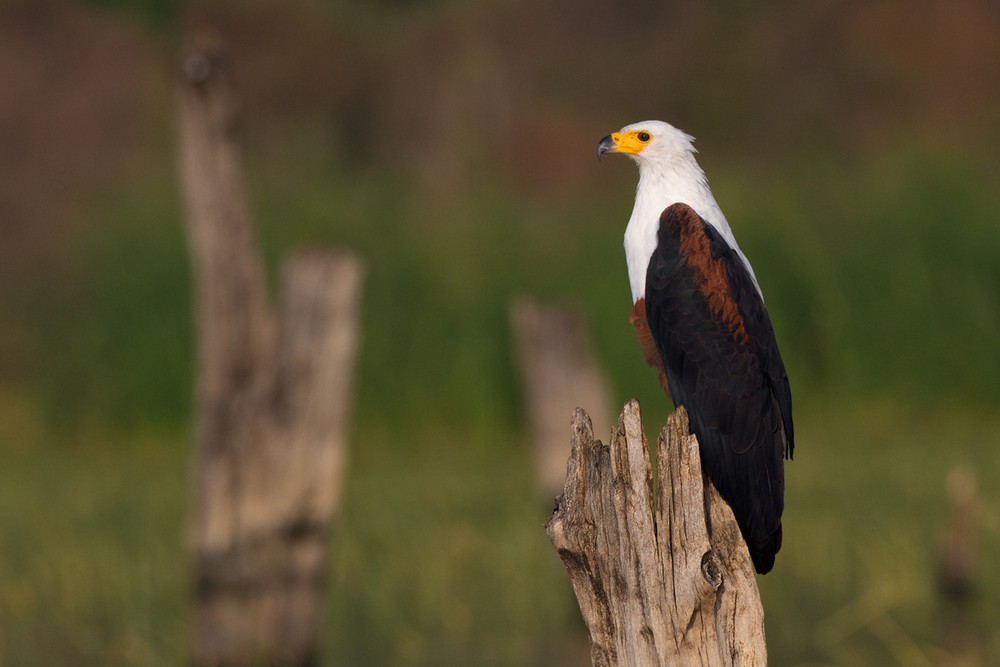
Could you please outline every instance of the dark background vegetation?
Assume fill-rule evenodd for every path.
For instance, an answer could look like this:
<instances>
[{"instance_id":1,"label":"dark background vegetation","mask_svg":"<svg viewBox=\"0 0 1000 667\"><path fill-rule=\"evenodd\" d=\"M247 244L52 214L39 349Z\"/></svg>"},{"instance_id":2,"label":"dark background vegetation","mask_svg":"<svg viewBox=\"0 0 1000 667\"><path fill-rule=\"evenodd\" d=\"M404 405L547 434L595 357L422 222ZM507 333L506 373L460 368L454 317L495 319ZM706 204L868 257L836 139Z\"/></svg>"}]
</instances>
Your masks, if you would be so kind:
<instances>
[{"instance_id":1,"label":"dark background vegetation","mask_svg":"<svg viewBox=\"0 0 1000 667\"><path fill-rule=\"evenodd\" d=\"M625 160L594 160L596 140L628 122L662 117L697 136L703 167L764 289L795 392L798 449L788 471L786 542L773 573L760 580L773 665L935 665L963 651L949 633L932 573L945 517L945 478L965 466L980 480L983 533L972 626L981 650L998 657L1000 521L1000 334L1000 6L990 0L657 3L535 0L345 0L333 1L5 0L0 10L0 665L177 665L186 661L188 583L183 538L193 380L190 287L174 162L173 58L185 35L207 25L219 30L229 49L243 99L246 165L262 244L271 268L293 247L334 244L355 248L369 265L349 481L333 544L324 665L570 665L586 661L586 644L567 579L541 529L552 503L535 493L506 311L515 294L576 303L586 312L617 403L639 396L652 435L669 411L634 343L621 241L636 174Z\"/></svg>"}]
</instances>

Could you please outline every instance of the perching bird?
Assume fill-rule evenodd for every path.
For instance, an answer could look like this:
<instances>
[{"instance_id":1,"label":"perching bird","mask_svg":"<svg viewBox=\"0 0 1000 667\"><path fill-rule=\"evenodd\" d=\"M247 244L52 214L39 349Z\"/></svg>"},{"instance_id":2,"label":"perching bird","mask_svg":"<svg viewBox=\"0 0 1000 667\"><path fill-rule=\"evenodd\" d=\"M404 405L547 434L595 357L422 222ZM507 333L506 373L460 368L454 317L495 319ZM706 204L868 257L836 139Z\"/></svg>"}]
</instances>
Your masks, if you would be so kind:
<instances>
[{"instance_id":1,"label":"perching bird","mask_svg":"<svg viewBox=\"0 0 1000 667\"><path fill-rule=\"evenodd\" d=\"M647 363L660 371L660 380L676 405L685 407L700 445L702 467L733 511L758 573L770 572L782 541L781 519L784 501L783 459L793 454L793 429L789 383L756 277L710 190L705 176L694 157L693 137L662 121L644 121L623 128L599 141L596 154L623 153L639 165L639 178L634 208L623 238L634 305L631 316Z\"/></svg>"}]
</instances>

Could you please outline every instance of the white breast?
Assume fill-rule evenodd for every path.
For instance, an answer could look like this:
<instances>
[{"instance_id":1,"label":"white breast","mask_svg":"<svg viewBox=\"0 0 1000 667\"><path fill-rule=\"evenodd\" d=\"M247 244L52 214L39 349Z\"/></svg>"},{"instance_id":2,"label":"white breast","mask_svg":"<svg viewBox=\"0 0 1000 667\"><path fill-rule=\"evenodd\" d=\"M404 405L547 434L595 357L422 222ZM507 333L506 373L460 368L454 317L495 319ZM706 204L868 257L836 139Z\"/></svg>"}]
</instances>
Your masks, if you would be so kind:
<instances>
[{"instance_id":1,"label":"white breast","mask_svg":"<svg viewBox=\"0 0 1000 667\"><path fill-rule=\"evenodd\" d=\"M692 207L703 219L714 227L737 253L747 268L759 292L755 275L750 263L740 249L730 228L721 210L713 197L703 173L692 157L688 165L683 162L674 164L668 170L660 170L650 165L640 164L640 175L634 208L625 232L624 241L630 286L634 302L644 297L647 268L652 254L656 247L660 216L665 209L675 203L683 203Z\"/></svg>"}]
</instances>

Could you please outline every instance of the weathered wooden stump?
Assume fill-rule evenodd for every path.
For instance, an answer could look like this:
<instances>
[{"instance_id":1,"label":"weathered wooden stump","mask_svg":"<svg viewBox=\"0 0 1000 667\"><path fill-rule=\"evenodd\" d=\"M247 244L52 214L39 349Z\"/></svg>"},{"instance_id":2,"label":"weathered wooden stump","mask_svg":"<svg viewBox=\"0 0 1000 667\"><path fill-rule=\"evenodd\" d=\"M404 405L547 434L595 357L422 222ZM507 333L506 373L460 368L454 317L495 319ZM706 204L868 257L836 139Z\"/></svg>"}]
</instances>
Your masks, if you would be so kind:
<instances>
[{"instance_id":1,"label":"weathered wooden stump","mask_svg":"<svg viewBox=\"0 0 1000 667\"><path fill-rule=\"evenodd\" d=\"M313 252L294 257L284 268L280 308L272 310L245 192L236 137L237 106L222 53L211 42L198 44L182 56L176 92L180 124L180 166L196 296L198 381L192 501L189 530L194 566L193 663L198 666L247 665L307 665L315 663L319 614L327 564L329 533L338 508L346 457L346 438L357 337L358 305L363 270L361 262L350 255Z\"/></svg>"},{"instance_id":2,"label":"weathered wooden stump","mask_svg":"<svg viewBox=\"0 0 1000 667\"><path fill-rule=\"evenodd\" d=\"M935 571L941 616L938 631L941 645L948 656L939 658L941 664L946 666L995 664L991 651L990 632L977 603L982 596L980 570L983 515L976 475L971 468L963 466L951 470L946 478L947 512L943 535L939 548Z\"/></svg>"},{"instance_id":3,"label":"weathered wooden stump","mask_svg":"<svg viewBox=\"0 0 1000 667\"><path fill-rule=\"evenodd\" d=\"M589 416L578 408L573 420L572 447L564 491L545 529L567 568L590 638L593 665L601 667L767 665L763 612L750 557L731 511L702 473L697 439L689 433L687 414L682 407L671 415L657 442L656 494L637 401L627 403L607 446L595 439Z\"/></svg>"}]
</instances>

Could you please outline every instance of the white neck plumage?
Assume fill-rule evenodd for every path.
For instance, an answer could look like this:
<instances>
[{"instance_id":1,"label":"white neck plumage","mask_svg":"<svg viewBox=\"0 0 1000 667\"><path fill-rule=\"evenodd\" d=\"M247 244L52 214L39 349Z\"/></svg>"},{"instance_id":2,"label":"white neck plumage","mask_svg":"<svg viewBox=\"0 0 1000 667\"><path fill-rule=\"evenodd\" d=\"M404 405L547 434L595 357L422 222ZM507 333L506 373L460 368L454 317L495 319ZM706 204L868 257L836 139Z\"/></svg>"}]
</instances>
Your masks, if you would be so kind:
<instances>
[{"instance_id":1,"label":"white neck plumage","mask_svg":"<svg viewBox=\"0 0 1000 667\"><path fill-rule=\"evenodd\" d=\"M688 153L679 156L667 163L637 159L640 173L634 208L625 232L624 243L633 302L644 297L647 269L651 256L657 245L657 234L661 213L674 202L687 204L718 231L744 262L756 286L756 278L749 262L741 251L725 218L709 188L706 177L692 155Z\"/></svg>"}]
</instances>

